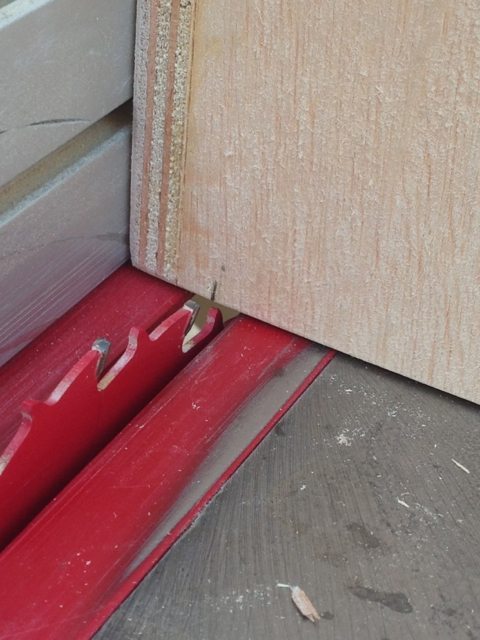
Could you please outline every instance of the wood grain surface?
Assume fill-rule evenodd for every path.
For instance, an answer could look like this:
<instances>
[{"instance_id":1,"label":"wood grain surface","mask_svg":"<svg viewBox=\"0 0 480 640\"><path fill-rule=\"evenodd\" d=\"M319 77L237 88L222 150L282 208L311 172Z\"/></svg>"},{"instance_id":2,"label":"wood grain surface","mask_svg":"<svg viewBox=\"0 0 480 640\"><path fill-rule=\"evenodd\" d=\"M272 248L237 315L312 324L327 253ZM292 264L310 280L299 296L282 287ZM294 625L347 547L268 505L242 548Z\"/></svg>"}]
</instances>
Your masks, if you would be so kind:
<instances>
[{"instance_id":1,"label":"wood grain surface","mask_svg":"<svg viewBox=\"0 0 480 640\"><path fill-rule=\"evenodd\" d=\"M197 0L193 2L140 0L138 25L131 240L133 260L140 267L205 296L358 357L480 403L480 344L476 329L480 312L480 125L480 6L470 0L340 0L293 3L287 0Z\"/></svg>"},{"instance_id":2,"label":"wood grain surface","mask_svg":"<svg viewBox=\"0 0 480 640\"><path fill-rule=\"evenodd\" d=\"M266 440L257 449L192 527L99 632L96 639L193 640L282 640L323 638L327 640L474 640L480 637L479 473L479 408L350 358L338 355ZM301 586L322 618L315 624L303 618L292 603L289 590L277 587L278 582Z\"/></svg>"}]
</instances>

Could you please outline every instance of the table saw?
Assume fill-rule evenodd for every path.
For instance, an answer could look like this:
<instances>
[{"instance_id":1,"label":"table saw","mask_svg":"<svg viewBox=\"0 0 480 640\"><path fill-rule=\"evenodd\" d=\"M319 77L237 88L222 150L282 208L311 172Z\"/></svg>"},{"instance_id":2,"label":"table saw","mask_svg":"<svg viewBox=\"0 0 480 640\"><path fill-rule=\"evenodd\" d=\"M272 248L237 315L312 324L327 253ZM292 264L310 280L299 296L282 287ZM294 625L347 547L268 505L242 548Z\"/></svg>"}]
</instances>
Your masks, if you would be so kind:
<instances>
[{"instance_id":1,"label":"table saw","mask_svg":"<svg viewBox=\"0 0 480 640\"><path fill-rule=\"evenodd\" d=\"M135 3L131 0L6 0L0 3L0 261L0 576L0 638L57 639L73 638L270 639L312 638L389 640L480 637L478 406L218 304L215 289L208 299L135 269L129 261L128 240Z\"/></svg>"}]
</instances>

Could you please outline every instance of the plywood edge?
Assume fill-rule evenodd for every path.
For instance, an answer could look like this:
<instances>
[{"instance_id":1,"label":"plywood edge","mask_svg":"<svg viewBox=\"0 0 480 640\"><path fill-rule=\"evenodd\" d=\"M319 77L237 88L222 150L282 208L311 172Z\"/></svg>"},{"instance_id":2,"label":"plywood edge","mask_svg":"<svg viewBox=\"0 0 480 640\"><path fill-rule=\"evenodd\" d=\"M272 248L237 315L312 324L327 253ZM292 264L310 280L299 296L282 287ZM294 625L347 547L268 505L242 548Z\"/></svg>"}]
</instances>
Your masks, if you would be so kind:
<instances>
[{"instance_id":1,"label":"plywood edge","mask_svg":"<svg viewBox=\"0 0 480 640\"><path fill-rule=\"evenodd\" d=\"M190 68L192 59L195 0L161 0L157 3L141 0L137 9L137 26L133 144L132 166L131 239L132 262L139 268L173 282L176 281L176 264L185 157L186 119L188 108Z\"/></svg>"}]
</instances>

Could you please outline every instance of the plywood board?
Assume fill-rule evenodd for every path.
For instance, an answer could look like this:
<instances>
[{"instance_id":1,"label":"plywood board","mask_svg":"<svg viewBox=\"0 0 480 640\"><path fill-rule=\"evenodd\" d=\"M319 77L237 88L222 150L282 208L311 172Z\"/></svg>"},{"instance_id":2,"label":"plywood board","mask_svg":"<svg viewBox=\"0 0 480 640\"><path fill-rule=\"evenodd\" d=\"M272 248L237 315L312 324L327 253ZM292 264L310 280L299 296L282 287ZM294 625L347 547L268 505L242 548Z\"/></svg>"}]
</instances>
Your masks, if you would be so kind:
<instances>
[{"instance_id":1,"label":"plywood board","mask_svg":"<svg viewBox=\"0 0 480 640\"><path fill-rule=\"evenodd\" d=\"M258 317L353 355L480 403L480 343L478 336L480 269L480 6L469 0L335 0L292 2L288 0L159 0L140 0L138 17L131 244L134 263L151 273Z\"/></svg>"}]
</instances>

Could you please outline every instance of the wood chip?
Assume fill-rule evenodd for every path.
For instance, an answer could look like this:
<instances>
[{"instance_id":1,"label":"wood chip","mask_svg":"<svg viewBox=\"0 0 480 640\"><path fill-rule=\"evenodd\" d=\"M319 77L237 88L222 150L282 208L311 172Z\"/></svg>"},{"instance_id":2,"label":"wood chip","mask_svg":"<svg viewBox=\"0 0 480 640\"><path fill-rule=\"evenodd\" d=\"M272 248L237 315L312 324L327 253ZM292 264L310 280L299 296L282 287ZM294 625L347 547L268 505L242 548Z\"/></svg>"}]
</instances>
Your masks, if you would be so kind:
<instances>
[{"instance_id":1,"label":"wood chip","mask_svg":"<svg viewBox=\"0 0 480 640\"><path fill-rule=\"evenodd\" d=\"M410 505L409 505L403 500L397 497L397 501L398 503L406 508L410 509Z\"/></svg>"},{"instance_id":2,"label":"wood chip","mask_svg":"<svg viewBox=\"0 0 480 640\"><path fill-rule=\"evenodd\" d=\"M470 470L468 469L462 464L456 460L452 458L452 462L459 468L465 472L465 473L470 474Z\"/></svg>"},{"instance_id":3,"label":"wood chip","mask_svg":"<svg viewBox=\"0 0 480 640\"><path fill-rule=\"evenodd\" d=\"M299 586L295 586L279 583L278 582L277 587L288 587L291 591L291 596L293 601L300 613L314 623L320 619L319 614L306 594Z\"/></svg>"}]
</instances>

